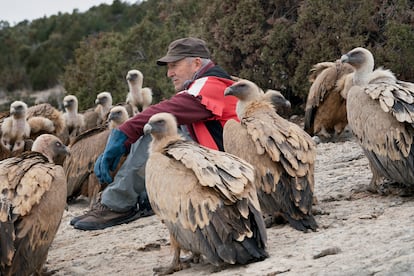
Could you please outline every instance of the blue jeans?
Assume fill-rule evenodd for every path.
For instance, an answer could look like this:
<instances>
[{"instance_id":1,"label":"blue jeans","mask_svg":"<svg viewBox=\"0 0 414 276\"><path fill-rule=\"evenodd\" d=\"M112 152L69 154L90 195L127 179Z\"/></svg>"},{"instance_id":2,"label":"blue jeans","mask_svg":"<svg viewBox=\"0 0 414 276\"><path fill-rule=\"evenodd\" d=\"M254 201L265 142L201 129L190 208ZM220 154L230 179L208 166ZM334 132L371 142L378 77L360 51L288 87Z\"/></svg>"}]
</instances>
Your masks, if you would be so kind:
<instances>
[{"instance_id":1,"label":"blue jeans","mask_svg":"<svg viewBox=\"0 0 414 276\"><path fill-rule=\"evenodd\" d=\"M152 139L150 135L144 135L133 144L131 146L130 152L114 178L113 182L106 187L102 193L101 199L101 203L115 211L120 212L124 212L137 207L138 198L140 193L145 191L145 167L148 157L148 148Z\"/></svg>"}]
</instances>

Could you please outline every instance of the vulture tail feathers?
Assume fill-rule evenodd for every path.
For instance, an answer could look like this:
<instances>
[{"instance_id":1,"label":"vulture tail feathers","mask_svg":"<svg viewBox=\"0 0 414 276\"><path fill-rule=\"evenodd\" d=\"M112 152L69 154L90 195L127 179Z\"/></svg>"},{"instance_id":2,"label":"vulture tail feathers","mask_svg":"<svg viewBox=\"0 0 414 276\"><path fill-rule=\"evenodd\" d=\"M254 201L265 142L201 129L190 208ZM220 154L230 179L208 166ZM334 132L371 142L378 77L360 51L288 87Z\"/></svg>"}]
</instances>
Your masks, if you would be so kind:
<instances>
[{"instance_id":1,"label":"vulture tail feathers","mask_svg":"<svg viewBox=\"0 0 414 276\"><path fill-rule=\"evenodd\" d=\"M231 217L235 215L232 211L227 213L215 213L211 218L211 223L202 231L206 231L206 236L209 237L209 242L215 243L217 254L220 259L227 263L233 264L237 263L244 264L265 259L268 255L265 249L266 234L264 224L260 213L257 214L261 224L256 223L256 216L251 212L248 219L235 218L230 220L230 221L234 222L230 225L223 222L229 221L227 217ZM246 229L252 229L253 233L251 237L246 237ZM239 241L237 240L241 234L243 236L243 240Z\"/></svg>"},{"instance_id":2,"label":"vulture tail feathers","mask_svg":"<svg viewBox=\"0 0 414 276\"><path fill-rule=\"evenodd\" d=\"M371 169L375 170L376 173L388 179L392 180L397 183L404 184L407 186L413 185L414 173L414 147L412 146L409 153L407 157L396 160L392 160L388 157L377 154L373 151L369 150L364 150L365 155L368 157L371 163Z\"/></svg>"},{"instance_id":3,"label":"vulture tail feathers","mask_svg":"<svg viewBox=\"0 0 414 276\"><path fill-rule=\"evenodd\" d=\"M252 238L247 238L241 242L241 247L240 245L236 247L237 249L237 262L241 264L246 264L252 262L261 261L269 257L268 253L262 248L258 247L256 241Z\"/></svg>"},{"instance_id":4,"label":"vulture tail feathers","mask_svg":"<svg viewBox=\"0 0 414 276\"><path fill-rule=\"evenodd\" d=\"M205 250L199 250L205 255L209 262L217 266L224 260L228 263L233 264L235 259L231 247L226 244L224 244L221 238L219 233L217 231L218 228L212 223L202 229L197 228L197 232L204 237L200 240L202 240L204 245ZM212 249L212 244L214 248L215 246L215 251L213 247Z\"/></svg>"},{"instance_id":5,"label":"vulture tail feathers","mask_svg":"<svg viewBox=\"0 0 414 276\"><path fill-rule=\"evenodd\" d=\"M254 208L250 214L250 219L251 229L253 229L253 236L250 238L246 238L239 244L241 245L236 246L237 252L237 262L243 264L251 262L261 261L265 259L269 256L265 249L266 234L265 230L265 226L262 219L256 220L257 215L261 216L260 212L254 212Z\"/></svg>"},{"instance_id":6,"label":"vulture tail feathers","mask_svg":"<svg viewBox=\"0 0 414 276\"><path fill-rule=\"evenodd\" d=\"M211 225L201 229L197 227L194 232L192 230L184 228L182 225L166 222L167 227L174 235L179 244L184 245L182 248L189 250L195 253L199 252L203 252L203 254L210 263L217 266L221 263L220 257L216 254L214 249L211 245L220 240L216 234L215 236L214 228L211 232Z\"/></svg>"},{"instance_id":7,"label":"vulture tail feathers","mask_svg":"<svg viewBox=\"0 0 414 276\"><path fill-rule=\"evenodd\" d=\"M14 256L15 250L14 244L9 242L15 240L15 238L14 223L9 221L5 222L2 222L0 228L0 271L3 271L3 267L6 266L10 266L12 260Z\"/></svg>"},{"instance_id":8,"label":"vulture tail feathers","mask_svg":"<svg viewBox=\"0 0 414 276\"><path fill-rule=\"evenodd\" d=\"M317 109L315 108L310 108L305 111L305 115L304 120L305 118L304 125L304 129L310 136L314 135L314 122Z\"/></svg>"},{"instance_id":9,"label":"vulture tail feathers","mask_svg":"<svg viewBox=\"0 0 414 276\"><path fill-rule=\"evenodd\" d=\"M310 187L308 182L308 185L301 185L305 188L302 190L297 190L294 185L288 182L297 180L295 180L286 175L282 175L281 179L277 186L277 190L276 193L272 193L272 195L278 194L282 195L281 207L283 211L284 217L292 227L300 231L306 231L310 229L314 231L318 228L317 222L316 221L311 213L312 201L313 199L309 191ZM305 177L296 181L307 181Z\"/></svg>"},{"instance_id":10,"label":"vulture tail feathers","mask_svg":"<svg viewBox=\"0 0 414 276\"><path fill-rule=\"evenodd\" d=\"M296 220L290 217L287 217L287 219L290 225L294 228L300 231L306 232L307 230L312 229L314 232L317 228L315 219L311 216L306 216L308 217L305 217L300 220Z\"/></svg>"},{"instance_id":11,"label":"vulture tail feathers","mask_svg":"<svg viewBox=\"0 0 414 276\"><path fill-rule=\"evenodd\" d=\"M250 218L253 231L253 236L252 238L256 239L257 243L261 248L265 248L266 246L267 240L267 236L266 227L264 221L261 216L263 216L261 211L256 209L254 206L250 206L251 213L251 217Z\"/></svg>"}]
</instances>

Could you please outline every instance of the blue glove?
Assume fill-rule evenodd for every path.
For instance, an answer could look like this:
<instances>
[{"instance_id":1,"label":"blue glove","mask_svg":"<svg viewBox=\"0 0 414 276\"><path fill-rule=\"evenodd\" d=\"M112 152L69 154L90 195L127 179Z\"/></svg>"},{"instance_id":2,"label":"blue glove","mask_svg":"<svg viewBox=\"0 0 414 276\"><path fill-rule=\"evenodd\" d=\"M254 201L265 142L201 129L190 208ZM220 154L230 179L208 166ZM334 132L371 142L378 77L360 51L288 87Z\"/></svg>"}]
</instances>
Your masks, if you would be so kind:
<instances>
[{"instance_id":1,"label":"blue glove","mask_svg":"<svg viewBox=\"0 0 414 276\"><path fill-rule=\"evenodd\" d=\"M94 170L95 174L99 180L100 183L108 183L108 184L112 182L112 178L109 173L109 171L114 171L119 163L120 159L127 151L126 147L125 147L124 143L127 139L127 136L123 132L118 129L113 129L109 136L104 152L99 156L95 163Z\"/></svg>"}]
</instances>

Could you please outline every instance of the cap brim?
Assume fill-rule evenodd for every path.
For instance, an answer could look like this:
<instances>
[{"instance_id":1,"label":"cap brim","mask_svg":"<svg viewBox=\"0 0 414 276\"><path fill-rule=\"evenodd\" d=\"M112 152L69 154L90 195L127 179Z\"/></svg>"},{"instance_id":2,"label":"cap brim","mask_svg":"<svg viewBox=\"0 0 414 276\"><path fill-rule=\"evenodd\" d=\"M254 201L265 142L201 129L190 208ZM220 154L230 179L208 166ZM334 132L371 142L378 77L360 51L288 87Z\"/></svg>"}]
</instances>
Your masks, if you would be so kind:
<instances>
[{"instance_id":1,"label":"cap brim","mask_svg":"<svg viewBox=\"0 0 414 276\"><path fill-rule=\"evenodd\" d=\"M167 63L175 62L184 58L186 57L180 56L165 56L157 60L157 65L163 66L167 65Z\"/></svg>"}]
</instances>

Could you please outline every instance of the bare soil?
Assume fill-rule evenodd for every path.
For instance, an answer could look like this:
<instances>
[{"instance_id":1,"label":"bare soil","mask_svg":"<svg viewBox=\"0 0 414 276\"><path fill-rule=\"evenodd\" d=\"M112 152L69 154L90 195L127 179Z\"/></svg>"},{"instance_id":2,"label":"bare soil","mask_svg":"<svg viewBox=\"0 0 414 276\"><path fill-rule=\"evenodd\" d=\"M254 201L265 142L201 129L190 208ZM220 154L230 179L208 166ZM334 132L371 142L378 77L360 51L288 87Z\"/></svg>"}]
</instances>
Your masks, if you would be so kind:
<instances>
[{"instance_id":1,"label":"bare soil","mask_svg":"<svg viewBox=\"0 0 414 276\"><path fill-rule=\"evenodd\" d=\"M315 217L320 227L318 231L307 233L300 232L287 225L276 226L268 229L268 250L270 257L264 261L242 266L230 266L218 272L214 272L214 267L209 264L192 264L190 268L174 273L179 275L268 275L414 275L414 201L412 197L404 197L397 195L384 196L366 191L371 175L367 160L359 146L353 139L332 143L322 143L317 146L317 156L315 172L315 194L318 200ZM169 232L156 216L142 218L131 223L97 231L83 231L73 229L68 223L73 216L82 214L88 207L87 199L78 199L65 211L60 228L49 252L47 267L48 271L55 271L55 275L153 275L153 267L169 264L172 259L169 243Z\"/></svg>"}]
</instances>

